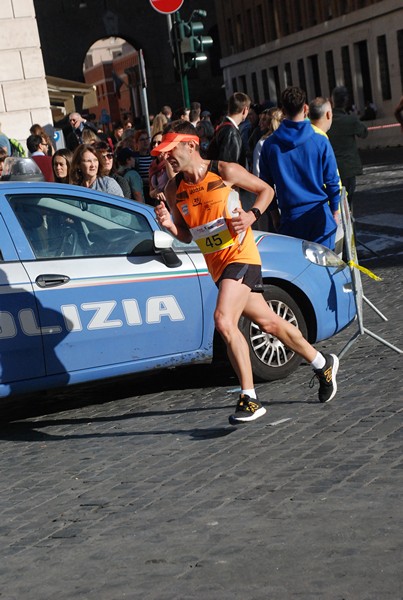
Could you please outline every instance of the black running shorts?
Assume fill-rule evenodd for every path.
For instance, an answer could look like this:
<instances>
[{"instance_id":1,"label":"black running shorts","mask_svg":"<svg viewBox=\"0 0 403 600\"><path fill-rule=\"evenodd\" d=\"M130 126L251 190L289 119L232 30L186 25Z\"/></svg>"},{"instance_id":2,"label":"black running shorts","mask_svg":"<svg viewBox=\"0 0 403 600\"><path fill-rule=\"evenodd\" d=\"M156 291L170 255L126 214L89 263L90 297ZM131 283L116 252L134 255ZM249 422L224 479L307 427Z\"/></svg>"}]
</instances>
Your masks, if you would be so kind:
<instances>
[{"instance_id":1,"label":"black running shorts","mask_svg":"<svg viewBox=\"0 0 403 600\"><path fill-rule=\"evenodd\" d=\"M219 279L215 282L218 288L223 279L243 280L241 282L250 288L252 292L263 293L264 290L260 265L254 265L242 263L230 263L224 270Z\"/></svg>"}]
</instances>

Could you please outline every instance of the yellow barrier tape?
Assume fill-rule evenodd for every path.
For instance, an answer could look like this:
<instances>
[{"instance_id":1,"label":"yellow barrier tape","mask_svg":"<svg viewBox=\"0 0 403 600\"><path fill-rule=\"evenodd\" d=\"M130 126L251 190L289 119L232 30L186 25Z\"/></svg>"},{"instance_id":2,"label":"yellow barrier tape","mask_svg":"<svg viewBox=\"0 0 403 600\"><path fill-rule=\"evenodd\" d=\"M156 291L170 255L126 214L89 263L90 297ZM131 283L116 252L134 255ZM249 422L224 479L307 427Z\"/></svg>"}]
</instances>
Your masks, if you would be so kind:
<instances>
[{"instance_id":1,"label":"yellow barrier tape","mask_svg":"<svg viewBox=\"0 0 403 600\"><path fill-rule=\"evenodd\" d=\"M347 263L350 268L355 268L357 269L371 278L377 281L382 281L382 278L376 275L368 269L361 266L353 261L350 261Z\"/></svg>"}]
</instances>

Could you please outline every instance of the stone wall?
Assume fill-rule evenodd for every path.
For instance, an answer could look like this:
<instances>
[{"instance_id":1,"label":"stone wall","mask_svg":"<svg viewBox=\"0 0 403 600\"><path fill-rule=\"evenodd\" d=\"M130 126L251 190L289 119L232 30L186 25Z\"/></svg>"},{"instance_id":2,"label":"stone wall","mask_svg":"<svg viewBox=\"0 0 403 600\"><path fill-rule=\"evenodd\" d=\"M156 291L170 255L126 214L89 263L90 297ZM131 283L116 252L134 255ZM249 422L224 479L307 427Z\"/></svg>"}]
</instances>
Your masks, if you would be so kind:
<instances>
[{"instance_id":1,"label":"stone wall","mask_svg":"<svg viewBox=\"0 0 403 600\"><path fill-rule=\"evenodd\" d=\"M43 61L34 7L33 0L1 0L0 21L0 121L2 131L10 137L17 138L25 147L25 142L32 124L38 123L43 126L52 125L53 121L50 108Z\"/></svg>"}]
</instances>

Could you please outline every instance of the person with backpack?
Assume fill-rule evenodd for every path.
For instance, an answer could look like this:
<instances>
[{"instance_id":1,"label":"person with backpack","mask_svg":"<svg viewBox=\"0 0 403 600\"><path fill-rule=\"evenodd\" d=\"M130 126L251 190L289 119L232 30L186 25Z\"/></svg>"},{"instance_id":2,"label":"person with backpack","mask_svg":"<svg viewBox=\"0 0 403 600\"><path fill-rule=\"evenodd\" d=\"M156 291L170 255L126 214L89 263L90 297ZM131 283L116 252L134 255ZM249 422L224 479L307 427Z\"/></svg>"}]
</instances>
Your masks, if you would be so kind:
<instances>
[{"instance_id":1,"label":"person with backpack","mask_svg":"<svg viewBox=\"0 0 403 600\"><path fill-rule=\"evenodd\" d=\"M12 156L26 158L26 154L25 150L19 141L14 138L9 138L10 148L11 146L11 152L10 156Z\"/></svg>"},{"instance_id":2,"label":"person with backpack","mask_svg":"<svg viewBox=\"0 0 403 600\"><path fill-rule=\"evenodd\" d=\"M7 156L26 157L26 152L24 148L19 141L13 138L8 137L1 129L1 122L0 125L0 149L3 148L7 152Z\"/></svg>"},{"instance_id":3,"label":"person with backpack","mask_svg":"<svg viewBox=\"0 0 403 600\"><path fill-rule=\"evenodd\" d=\"M241 92L236 92L229 98L228 105L228 111L221 124L216 127L213 138L210 143L207 153L207 158L211 160L218 160L237 163L244 167L246 166L246 154L239 128L240 124L247 119L251 103L251 99L245 94Z\"/></svg>"}]
</instances>

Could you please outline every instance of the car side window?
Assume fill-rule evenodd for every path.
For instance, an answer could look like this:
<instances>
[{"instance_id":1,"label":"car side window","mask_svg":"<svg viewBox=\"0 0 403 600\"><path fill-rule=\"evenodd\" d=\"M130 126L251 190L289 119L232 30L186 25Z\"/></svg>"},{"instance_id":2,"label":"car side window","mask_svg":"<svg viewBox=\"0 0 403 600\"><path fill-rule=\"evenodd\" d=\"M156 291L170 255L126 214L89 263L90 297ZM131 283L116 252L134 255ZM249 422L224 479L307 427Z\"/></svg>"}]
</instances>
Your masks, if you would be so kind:
<instances>
[{"instance_id":1,"label":"car side window","mask_svg":"<svg viewBox=\"0 0 403 600\"><path fill-rule=\"evenodd\" d=\"M130 256L153 254L153 232L147 219L140 213L90 200L57 195L47 196L35 194L8 196L8 200L26 236L37 259L59 259L75 257L132 255Z\"/></svg>"}]
</instances>

